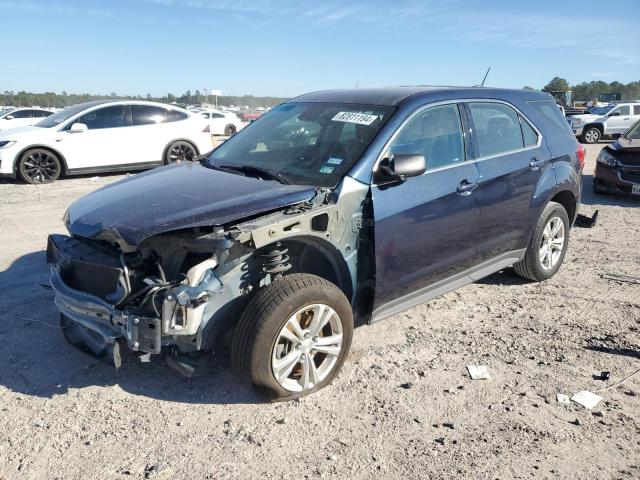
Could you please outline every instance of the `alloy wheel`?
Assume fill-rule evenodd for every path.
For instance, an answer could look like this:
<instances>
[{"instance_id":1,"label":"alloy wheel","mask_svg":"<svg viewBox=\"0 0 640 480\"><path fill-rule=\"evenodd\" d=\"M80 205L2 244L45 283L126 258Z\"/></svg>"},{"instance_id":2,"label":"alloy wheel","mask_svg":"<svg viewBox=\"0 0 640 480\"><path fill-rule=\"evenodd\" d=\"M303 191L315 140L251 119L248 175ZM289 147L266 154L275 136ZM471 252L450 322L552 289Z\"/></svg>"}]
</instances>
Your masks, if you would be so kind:
<instances>
[{"instance_id":1,"label":"alloy wheel","mask_svg":"<svg viewBox=\"0 0 640 480\"><path fill-rule=\"evenodd\" d=\"M178 142L173 145L169 151L168 158L170 163L185 161L192 161L196 154L194 148L189 144L185 142Z\"/></svg>"},{"instance_id":2,"label":"alloy wheel","mask_svg":"<svg viewBox=\"0 0 640 480\"><path fill-rule=\"evenodd\" d=\"M272 353L271 363L272 373L279 384L285 389L292 392L302 392L312 389L328 377L336 365L342 349L343 339L342 323L335 310L325 304L313 304L302 308L291 315L278 334Z\"/></svg>"},{"instance_id":3,"label":"alloy wheel","mask_svg":"<svg viewBox=\"0 0 640 480\"><path fill-rule=\"evenodd\" d=\"M47 183L56 179L59 173L59 163L53 155L44 150L35 150L28 154L26 159L23 162L22 170L24 173L32 183Z\"/></svg>"},{"instance_id":4,"label":"alloy wheel","mask_svg":"<svg viewBox=\"0 0 640 480\"><path fill-rule=\"evenodd\" d=\"M542 267L547 270L550 270L556 266L562 255L565 242L565 227L561 218L556 216L551 218L547 223L544 229L539 250L539 257Z\"/></svg>"},{"instance_id":5,"label":"alloy wheel","mask_svg":"<svg viewBox=\"0 0 640 480\"><path fill-rule=\"evenodd\" d=\"M588 130L585 134L585 140L589 143L595 143L599 140L600 136L600 134L598 130L593 128Z\"/></svg>"}]
</instances>

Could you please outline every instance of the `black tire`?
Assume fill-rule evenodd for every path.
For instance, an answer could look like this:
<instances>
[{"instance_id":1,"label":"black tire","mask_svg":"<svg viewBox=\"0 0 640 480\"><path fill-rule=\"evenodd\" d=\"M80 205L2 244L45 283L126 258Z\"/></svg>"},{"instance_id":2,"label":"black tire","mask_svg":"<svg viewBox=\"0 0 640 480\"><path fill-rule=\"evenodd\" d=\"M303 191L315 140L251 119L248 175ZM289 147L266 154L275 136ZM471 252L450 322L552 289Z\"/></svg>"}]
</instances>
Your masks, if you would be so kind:
<instances>
[{"instance_id":1,"label":"black tire","mask_svg":"<svg viewBox=\"0 0 640 480\"><path fill-rule=\"evenodd\" d=\"M224 130L224 134L227 136L234 136L237 131L235 125L231 124L229 125L227 125Z\"/></svg>"},{"instance_id":2,"label":"black tire","mask_svg":"<svg viewBox=\"0 0 640 480\"><path fill-rule=\"evenodd\" d=\"M602 132L598 128L594 127L588 127L583 133L581 138L583 143L594 144L598 142L602 137Z\"/></svg>"},{"instance_id":3,"label":"black tire","mask_svg":"<svg viewBox=\"0 0 640 480\"><path fill-rule=\"evenodd\" d=\"M184 161L192 161L198 154L196 147L188 141L180 140L172 142L165 150L164 164L167 165Z\"/></svg>"},{"instance_id":4,"label":"black tire","mask_svg":"<svg viewBox=\"0 0 640 480\"><path fill-rule=\"evenodd\" d=\"M350 303L342 291L335 285L317 276L308 274L292 274L280 278L258 292L249 303L238 323L233 339L231 360L234 370L251 381L255 385L266 390L277 400L286 400L305 396L326 386L334 379L340 370L348 354L353 334L353 315ZM327 372L327 376L311 388L297 392L284 388L277 380L272 369L272 355L277 346L281 331L294 314L305 307L320 303L331 307L336 313L342 328L342 340L341 349L331 370ZM316 361L315 357L310 356L311 361ZM290 375L296 375L293 370Z\"/></svg>"},{"instance_id":5,"label":"black tire","mask_svg":"<svg viewBox=\"0 0 640 480\"><path fill-rule=\"evenodd\" d=\"M592 187L594 194L605 195L609 193L601 189L594 184L592 184Z\"/></svg>"},{"instance_id":6,"label":"black tire","mask_svg":"<svg viewBox=\"0 0 640 480\"><path fill-rule=\"evenodd\" d=\"M38 184L51 183L57 180L60 176L62 172L62 165L59 156L49 150L38 148L26 150L20 157L17 167L17 173L20 179L29 184Z\"/></svg>"},{"instance_id":7,"label":"black tire","mask_svg":"<svg viewBox=\"0 0 640 480\"><path fill-rule=\"evenodd\" d=\"M550 202L543 211L539 218L526 251L524 259L513 266L516 273L523 278L539 282L551 278L559 269L566 253L569 241L570 223L567 213L563 206L555 202ZM559 218L563 224L564 241L556 262L549 268L544 267L540 258L540 251L543 246L543 241L547 242L543 237L548 223L554 218Z\"/></svg>"}]
</instances>

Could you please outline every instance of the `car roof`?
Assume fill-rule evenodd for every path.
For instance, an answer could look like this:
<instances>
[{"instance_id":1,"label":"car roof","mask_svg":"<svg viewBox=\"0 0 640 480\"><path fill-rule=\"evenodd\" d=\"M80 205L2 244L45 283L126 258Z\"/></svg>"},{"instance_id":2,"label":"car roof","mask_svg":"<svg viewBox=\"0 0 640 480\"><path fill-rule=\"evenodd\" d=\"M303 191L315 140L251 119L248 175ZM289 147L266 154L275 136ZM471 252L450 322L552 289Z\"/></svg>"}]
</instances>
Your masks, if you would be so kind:
<instances>
[{"instance_id":1,"label":"car roof","mask_svg":"<svg viewBox=\"0 0 640 480\"><path fill-rule=\"evenodd\" d=\"M156 102L152 102L143 100L137 100L133 99L125 100L110 100L97 100L85 102L77 105L77 106L81 106L85 109L90 108L97 106L110 104L113 105L120 105L137 104L157 106L174 109L186 112L188 113L189 111L177 106L173 105Z\"/></svg>"},{"instance_id":2,"label":"car roof","mask_svg":"<svg viewBox=\"0 0 640 480\"><path fill-rule=\"evenodd\" d=\"M518 97L530 100L550 100L550 95L545 92L526 90L507 89L484 87L434 86L422 86L399 86L395 87L340 89L321 91L304 94L290 100L290 102L314 102L323 103L327 102L377 105L386 106L399 106L410 98L448 95L452 98L458 97L467 98L476 96L480 98L509 98Z\"/></svg>"}]
</instances>

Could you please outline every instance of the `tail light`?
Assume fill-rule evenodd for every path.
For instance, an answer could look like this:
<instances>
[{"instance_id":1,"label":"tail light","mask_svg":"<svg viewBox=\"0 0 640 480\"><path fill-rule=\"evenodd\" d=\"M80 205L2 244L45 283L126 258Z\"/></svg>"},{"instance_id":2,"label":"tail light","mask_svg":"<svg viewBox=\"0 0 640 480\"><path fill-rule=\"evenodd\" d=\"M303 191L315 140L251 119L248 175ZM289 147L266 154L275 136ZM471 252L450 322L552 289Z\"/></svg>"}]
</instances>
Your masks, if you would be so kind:
<instances>
[{"instance_id":1,"label":"tail light","mask_svg":"<svg viewBox=\"0 0 640 480\"><path fill-rule=\"evenodd\" d=\"M580 170L582 170L585 164L585 155L586 151L584 146L583 145L579 143L577 147L576 154L579 165Z\"/></svg>"},{"instance_id":2,"label":"tail light","mask_svg":"<svg viewBox=\"0 0 640 480\"><path fill-rule=\"evenodd\" d=\"M203 130L202 132L205 133L210 133L210 127L208 124Z\"/></svg>"}]
</instances>

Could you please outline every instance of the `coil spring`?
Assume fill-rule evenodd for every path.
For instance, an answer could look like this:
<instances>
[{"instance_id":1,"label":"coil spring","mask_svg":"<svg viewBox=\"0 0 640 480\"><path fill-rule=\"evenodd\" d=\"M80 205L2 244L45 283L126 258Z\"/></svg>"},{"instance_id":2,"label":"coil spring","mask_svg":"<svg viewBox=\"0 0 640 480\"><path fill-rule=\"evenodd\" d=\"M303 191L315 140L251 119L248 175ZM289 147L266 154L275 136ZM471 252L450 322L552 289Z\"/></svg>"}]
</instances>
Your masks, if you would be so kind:
<instances>
[{"instance_id":1,"label":"coil spring","mask_svg":"<svg viewBox=\"0 0 640 480\"><path fill-rule=\"evenodd\" d=\"M289 262L288 250L287 248L283 248L279 241L272 249L260 255L262 261L263 271L266 273L276 275L280 275L292 267Z\"/></svg>"}]
</instances>

